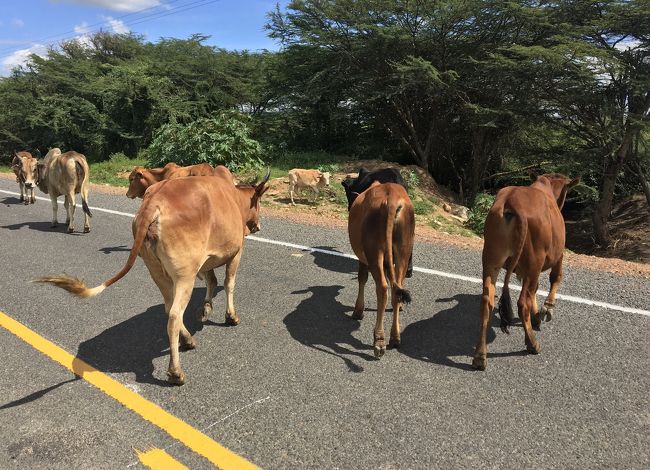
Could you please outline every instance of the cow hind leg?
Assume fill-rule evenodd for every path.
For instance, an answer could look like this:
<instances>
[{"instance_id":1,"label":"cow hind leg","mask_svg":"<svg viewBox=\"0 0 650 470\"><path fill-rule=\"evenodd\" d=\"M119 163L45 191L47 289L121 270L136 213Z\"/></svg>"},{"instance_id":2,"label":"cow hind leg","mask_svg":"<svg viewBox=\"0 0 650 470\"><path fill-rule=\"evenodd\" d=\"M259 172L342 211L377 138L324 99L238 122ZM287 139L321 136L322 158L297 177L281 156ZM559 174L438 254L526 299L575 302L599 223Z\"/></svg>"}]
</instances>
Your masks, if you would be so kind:
<instances>
[{"instance_id":1,"label":"cow hind leg","mask_svg":"<svg viewBox=\"0 0 650 470\"><path fill-rule=\"evenodd\" d=\"M226 270L224 284L227 300L227 306L225 320L226 325L235 326L239 324L240 320L236 312L234 304L234 290L236 282L236 274L241 259L242 251L241 249L226 265Z\"/></svg>"},{"instance_id":2,"label":"cow hind leg","mask_svg":"<svg viewBox=\"0 0 650 470\"><path fill-rule=\"evenodd\" d=\"M544 319L544 317L547 322L552 320L555 308L557 291L563 278L563 257L560 257L559 261L553 266L552 266L549 278L550 282L550 291L543 305L539 311L539 315L540 321Z\"/></svg>"},{"instance_id":3,"label":"cow hind leg","mask_svg":"<svg viewBox=\"0 0 650 470\"><path fill-rule=\"evenodd\" d=\"M74 192L65 196L64 206L67 214L66 223L68 226L67 230L69 234L74 232L74 219L75 205Z\"/></svg>"},{"instance_id":4,"label":"cow hind leg","mask_svg":"<svg viewBox=\"0 0 650 470\"><path fill-rule=\"evenodd\" d=\"M523 279L521 294L518 301L518 313L524 329L525 335L525 343L528 352L532 354L539 354L540 350L540 347L532 328L531 319L531 315L534 303L533 299L536 294L536 290L535 289L538 284L538 280Z\"/></svg>"},{"instance_id":5,"label":"cow hind leg","mask_svg":"<svg viewBox=\"0 0 650 470\"><path fill-rule=\"evenodd\" d=\"M194 346L193 339L183 324L183 313L189 302L194 283L194 278L190 279L178 279L174 287L174 298L168 316L168 322L167 329L170 346L170 361L167 374L169 382L176 385L181 385L185 383L185 375L180 365L179 348L179 343L181 338L185 346L190 348Z\"/></svg>"},{"instance_id":6,"label":"cow hind leg","mask_svg":"<svg viewBox=\"0 0 650 470\"><path fill-rule=\"evenodd\" d=\"M388 284L385 278L384 272L381 268L384 260L380 260L380 262L370 270L376 285L377 303L377 317L374 332L374 338L373 345L375 357L379 359L384 355L386 348L384 326L384 315L387 302L388 292Z\"/></svg>"},{"instance_id":7,"label":"cow hind leg","mask_svg":"<svg viewBox=\"0 0 650 470\"><path fill-rule=\"evenodd\" d=\"M82 202L87 210L88 192L88 186L86 185L82 185L81 192L81 196ZM90 216L85 210L84 212L84 233L89 233L90 231Z\"/></svg>"},{"instance_id":8,"label":"cow hind leg","mask_svg":"<svg viewBox=\"0 0 650 470\"><path fill-rule=\"evenodd\" d=\"M358 274L358 295L356 300L352 318L359 320L362 320L364 316L365 302L364 297L365 287L368 277L369 272L368 270L368 266L360 262L359 261Z\"/></svg>"},{"instance_id":9,"label":"cow hind leg","mask_svg":"<svg viewBox=\"0 0 650 470\"><path fill-rule=\"evenodd\" d=\"M495 285L499 270L499 268L493 269L485 270L483 274L483 292L481 300L480 313L480 327L479 336L472 364L475 369L481 370L485 370L487 365L487 343L486 338L490 320L494 307L494 302L496 286Z\"/></svg>"}]
</instances>

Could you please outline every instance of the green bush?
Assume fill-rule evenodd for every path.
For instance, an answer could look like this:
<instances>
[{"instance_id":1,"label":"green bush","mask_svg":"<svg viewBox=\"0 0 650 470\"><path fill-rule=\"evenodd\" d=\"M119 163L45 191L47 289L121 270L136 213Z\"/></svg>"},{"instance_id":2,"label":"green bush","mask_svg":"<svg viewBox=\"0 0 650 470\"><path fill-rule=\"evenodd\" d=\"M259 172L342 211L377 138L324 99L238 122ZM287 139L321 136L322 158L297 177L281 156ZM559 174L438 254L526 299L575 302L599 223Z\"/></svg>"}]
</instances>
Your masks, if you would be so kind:
<instances>
[{"instance_id":1,"label":"green bush","mask_svg":"<svg viewBox=\"0 0 650 470\"><path fill-rule=\"evenodd\" d=\"M483 235L485 222L486 217L495 200L495 196L485 193L479 193L476 197L473 206L469 212L466 224L472 231L479 235Z\"/></svg>"},{"instance_id":2,"label":"green bush","mask_svg":"<svg viewBox=\"0 0 650 470\"><path fill-rule=\"evenodd\" d=\"M151 144L148 149L149 165L153 167L160 167L170 162L174 162L182 166L206 162L215 165L223 165L234 171L263 166L263 162L261 158L261 145L255 140L249 137L250 133L247 116L237 112L222 112L215 116L197 120L187 125L172 123L164 125L157 131Z\"/></svg>"}]
</instances>

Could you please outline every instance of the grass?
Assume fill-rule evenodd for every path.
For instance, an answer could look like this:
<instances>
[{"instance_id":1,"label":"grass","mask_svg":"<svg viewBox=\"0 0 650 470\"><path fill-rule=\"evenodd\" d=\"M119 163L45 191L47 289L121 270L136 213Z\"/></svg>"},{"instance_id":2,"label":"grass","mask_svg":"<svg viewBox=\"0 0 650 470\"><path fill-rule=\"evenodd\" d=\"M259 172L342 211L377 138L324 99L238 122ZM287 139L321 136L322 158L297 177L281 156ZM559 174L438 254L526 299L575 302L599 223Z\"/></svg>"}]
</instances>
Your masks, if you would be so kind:
<instances>
[{"instance_id":1,"label":"grass","mask_svg":"<svg viewBox=\"0 0 650 470\"><path fill-rule=\"evenodd\" d=\"M146 159L131 159L121 156L117 156L106 161L95 163L89 163L90 169L91 182L101 184L107 184L115 186L128 187L129 183L128 179L118 176L121 173L130 173L134 166L145 166Z\"/></svg>"},{"instance_id":2,"label":"grass","mask_svg":"<svg viewBox=\"0 0 650 470\"><path fill-rule=\"evenodd\" d=\"M430 222L431 227L439 231L454 235L459 235L461 236L475 238L476 234L470 230L462 226L456 224L442 216L438 215Z\"/></svg>"},{"instance_id":3,"label":"grass","mask_svg":"<svg viewBox=\"0 0 650 470\"><path fill-rule=\"evenodd\" d=\"M95 163L89 163L90 171L90 178L91 182L99 184L106 184L123 187L128 187L129 179L118 176L121 173L130 173L134 166L144 166L147 160L141 159L129 159L125 157L117 157L103 162ZM11 166L2 164L0 167L0 172L9 173L13 173Z\"/></svg>"}]
</instances>

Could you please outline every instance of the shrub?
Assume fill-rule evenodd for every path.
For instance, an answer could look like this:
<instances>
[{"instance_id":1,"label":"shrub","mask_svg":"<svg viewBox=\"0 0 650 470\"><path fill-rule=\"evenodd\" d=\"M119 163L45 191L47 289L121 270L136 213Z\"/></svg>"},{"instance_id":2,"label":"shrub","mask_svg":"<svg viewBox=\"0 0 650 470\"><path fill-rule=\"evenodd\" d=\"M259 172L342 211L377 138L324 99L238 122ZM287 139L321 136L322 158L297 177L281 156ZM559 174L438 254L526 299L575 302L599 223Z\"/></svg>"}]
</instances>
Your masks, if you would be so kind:
<instances>
[{"instance_id":1,"label":"shrub","mask_svg":"<svg viewBox=\"0 0 650 470\"><path fill-rule=\"evenodd\" d=\"M148 149L149 164L154 167L160 167L170 162L174 162L182 166L206 162L212 165L223 165L234 171L262 166L260 143L249 137L250 131L248 124L248 117L240 113L232 112L222 112L215 116L197 120L187 125L172 123L164 125L157 131L151 144Z\"/></svg>"},{"instance_id":2,"label":"shrub","mask_svg":"<svg viewBox=\"0 0 650 470\"><path fill-rule=\"evenodd\" d=\"M484 230L485 220L489 210L494 202L495 196L485 193L479 193L476 197L473 205L468 215L468 219L466 223L467 226L478 235L483 235Z\"/></svg>"}]
</instances>

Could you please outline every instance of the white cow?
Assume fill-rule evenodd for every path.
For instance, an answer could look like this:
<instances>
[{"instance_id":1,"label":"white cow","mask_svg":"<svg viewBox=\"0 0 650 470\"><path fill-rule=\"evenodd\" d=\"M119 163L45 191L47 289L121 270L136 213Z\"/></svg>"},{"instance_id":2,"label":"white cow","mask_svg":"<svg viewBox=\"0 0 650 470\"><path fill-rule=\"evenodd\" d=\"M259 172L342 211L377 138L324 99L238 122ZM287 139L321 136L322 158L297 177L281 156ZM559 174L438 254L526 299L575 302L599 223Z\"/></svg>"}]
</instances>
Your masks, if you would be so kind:
<instances>
[{"instance_id":1,"label":"white cow","mask_svg":"<svg viewBox=\"0 0 650 470\"><path fill-rule=\"evenodd\" d=\"M293 169L289 171L289 191L292 205L295 205L294 198L294 191L296 188L301 190L308 187L312 188L315 192L317 197L319 193L319 188L321 188L329 185L330 179L330 172L322 172L318 170L300 169Z\"/></svg>"},{"instance_id":2,"label":"white cow","mask_svg":"<svg viewBox=\"0 0 650 470\"><path fill-rule=\"evenodd\" d=\"M57 226L57 198L62 194L65 198L64 204L67 214L66 223L68 227L68 232L72 233L74 229L75 193L81 193L82 207L85 214L84 229L85 234L90 231L90 219L92 215L88 207L89 169L85 156L79 153L71 151L62 154L59 148L53 148L47 154L43 160L38 162L38 186L41 191L50 196L53 210L52 226Z\"/></svg>"}]
</instances>

